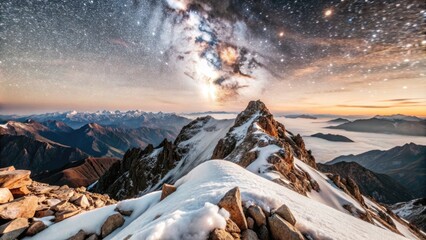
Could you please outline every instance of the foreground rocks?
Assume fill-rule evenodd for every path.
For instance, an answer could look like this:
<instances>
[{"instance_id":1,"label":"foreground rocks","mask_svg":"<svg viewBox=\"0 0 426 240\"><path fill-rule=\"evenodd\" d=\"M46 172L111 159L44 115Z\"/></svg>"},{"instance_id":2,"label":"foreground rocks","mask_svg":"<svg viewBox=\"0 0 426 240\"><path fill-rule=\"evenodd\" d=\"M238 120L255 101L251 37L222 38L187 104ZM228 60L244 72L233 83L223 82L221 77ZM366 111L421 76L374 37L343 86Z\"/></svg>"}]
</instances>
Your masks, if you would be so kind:
<instances>
[{"instance_id":1,"label":"foreground rocks","mask_svg":"<svg viewBox=\"0 0 426 240\"><path fill-rule=\"evenodd\" d=\"M35 218L42 218L46 217L53 222L58 222L85 211L90 210L107 205L114 204L115 200L110 199L107 195L98 194L87 192L84 187L76 188L71 188L65 185L60 187L41 183L33 181L30 177L31 172L24 170L16 170L12 167L8 167L0 169L0 221L2 225L0 227L0 239L19 239L25 236L32 236L48 227L41 221L35 220Z\"/></svg>"},{"instance_id":2,"label":"foreground rocks","mask_svg":"<svg viewBox=\"0 0 426 240\"><path fill-rule=\"evenodd\" d=\"M219 201L218 206L225 209L230 213L230 217L227 221L226 229L215 229L210 233L209 240L232 240L236 239L249 240L267 240L271 239L278 240L303 240L305 239L301 232L295 227L296 220L288 207L284 205L269 212L256 205L252 205L247 208L243 207L241 200L240 191L237 186L226 193L224 197Z\"/></svg>"}]
</instances>

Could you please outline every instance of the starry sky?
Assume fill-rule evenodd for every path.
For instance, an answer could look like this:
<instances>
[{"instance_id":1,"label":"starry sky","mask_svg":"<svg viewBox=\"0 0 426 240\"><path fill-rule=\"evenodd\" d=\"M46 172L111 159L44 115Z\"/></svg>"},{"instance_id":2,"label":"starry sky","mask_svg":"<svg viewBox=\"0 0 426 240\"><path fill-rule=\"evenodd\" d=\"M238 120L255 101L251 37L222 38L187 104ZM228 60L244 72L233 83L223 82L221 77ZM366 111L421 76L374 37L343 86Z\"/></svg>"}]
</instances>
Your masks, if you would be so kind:
<instances>
[{"instance_id":1,"label":"starry sky","mask_svg":"<svg viewBox=\"0 0 426 240\"><path fill-rule=\"evenodd\" d=\"M216 110L234 111L242 109L249 100L262 99L273 112L303 113L360 114L368 115L401 113L426 116L426 4L425 0L291 0L223 0L219 1L207 0L1 0L0 5L0 113L26 113L67 110L117 110L140 109L148 111L167 111L182 112Z\"/></svg>"}]
</instances>

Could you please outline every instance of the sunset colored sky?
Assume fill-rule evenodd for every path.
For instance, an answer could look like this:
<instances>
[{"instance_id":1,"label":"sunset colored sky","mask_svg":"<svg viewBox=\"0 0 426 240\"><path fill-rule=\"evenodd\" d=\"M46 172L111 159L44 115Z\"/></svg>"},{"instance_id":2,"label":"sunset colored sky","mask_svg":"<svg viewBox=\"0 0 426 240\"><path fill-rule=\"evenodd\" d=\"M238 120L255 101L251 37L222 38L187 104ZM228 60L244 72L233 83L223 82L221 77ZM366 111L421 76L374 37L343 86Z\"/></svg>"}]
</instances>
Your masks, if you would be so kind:
<instances>
[{"instance_id":1,"label":"sunset colored sky","mask_svg":"<svg viewBox=\"0 0 426 240\"><path fill-rule=\"evenodd\" d=\"M70 1L24 2L8 0L0 4L0 114L80 110L84 111L141 109L147 111L187 112L202 111L240 111L249 100L262 99L273 112L294 113L320 113L349 115L402 114L426 116L426 38L420 33L425 27L426 10L424 1L334 1L272 1L262 4L252 1L225 1L220 4L207 0L127 1Z\"/></svg>"}]
</instances>

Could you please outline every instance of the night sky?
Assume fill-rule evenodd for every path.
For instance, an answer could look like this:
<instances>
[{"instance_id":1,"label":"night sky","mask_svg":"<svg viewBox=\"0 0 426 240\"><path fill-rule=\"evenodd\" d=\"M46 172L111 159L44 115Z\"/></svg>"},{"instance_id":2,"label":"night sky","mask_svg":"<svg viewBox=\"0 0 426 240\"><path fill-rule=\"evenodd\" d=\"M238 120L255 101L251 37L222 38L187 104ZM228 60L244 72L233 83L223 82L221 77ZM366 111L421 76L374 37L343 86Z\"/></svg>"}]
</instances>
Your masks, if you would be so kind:
<instances>
[{"instance_id":1,"label":"night sky","mask_svg":"<svg viewBox=\"0 0 426 240\"><path fill-rule=\"evenodd\" d=\"M47 0L1 0L0 8L0 112L16 113L63 110L138 109L153 111L169 111L240 110L249 100L262 99L273 111L350 114L385 114L398 113L425 115L426 95L426 2L422 0L393 1L389 0L351 0L329 1L315 0L277 1L267 0L263 1L151 0L63 0L59 1Z\"/></svg>"}]
</instances>

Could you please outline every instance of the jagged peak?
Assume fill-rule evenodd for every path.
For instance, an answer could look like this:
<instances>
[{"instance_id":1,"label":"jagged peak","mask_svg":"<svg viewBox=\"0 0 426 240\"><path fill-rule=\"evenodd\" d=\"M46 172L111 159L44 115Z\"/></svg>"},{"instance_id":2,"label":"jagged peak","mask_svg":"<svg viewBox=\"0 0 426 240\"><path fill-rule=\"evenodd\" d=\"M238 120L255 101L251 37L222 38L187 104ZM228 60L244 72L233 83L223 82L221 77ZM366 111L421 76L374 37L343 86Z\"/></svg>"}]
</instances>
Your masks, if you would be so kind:
<instances>
[{"instance_id":1,"label":"jagged peak","mask_svg":"<svg viewBox=\"0 0 426 240\"><path fill-rule=\"evenodd\" d=\"M264 103L260 100L255 100L257 101L250 101L247 106L246 109L239 114L238 115L235 121L235 127L241 126L243 124L249 119L250 119L257 114L263 116L271 117L272 115L269 110Z\"/></svg>"}]
</instances>

